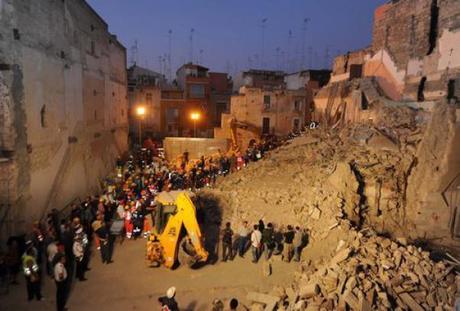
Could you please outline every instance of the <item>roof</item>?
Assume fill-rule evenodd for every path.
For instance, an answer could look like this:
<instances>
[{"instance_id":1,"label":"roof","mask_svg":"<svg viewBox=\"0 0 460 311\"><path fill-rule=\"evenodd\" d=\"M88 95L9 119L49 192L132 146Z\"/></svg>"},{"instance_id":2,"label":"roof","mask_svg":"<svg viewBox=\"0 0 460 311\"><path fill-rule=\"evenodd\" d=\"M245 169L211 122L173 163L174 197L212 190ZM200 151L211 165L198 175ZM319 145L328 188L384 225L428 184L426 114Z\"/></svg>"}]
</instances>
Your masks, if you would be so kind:
<instances>
[{"instance_id":1,"label":"roof","mask_svg":"<svg viewBox=\"0 0 460 311\"><path fill-rule=\"evenodd\" d=\"M183 64L177 71L181 70L183 68L197 69L200 70L209 71L209 68L196 64L190 63L185 63L187 64Z\"/></svg>"},{"instance_id":2,"label":"roof","mask_svg":"<svg viewBox=\"0 0 460 311\"><path fill-rule=\"evenodd\" d=\"M286 74L282 71L267 70L249 69L248 71L244 71L243 74L244 75L252 74L259 75L272 75L283 76Z\"/></svg>"},{"instance_id":3,"label":"roof","mask_svg":"<svg viewBox=\"0 0 460 311\"><path fill-rule=\"evenodd\" d=\"M162 79L166 78L161 74L152 70L138 66L135 64L128 68L128 74L131 76L150 76Z\"/></svg>"},{"instance_id":4,"label":"roof","mask_svg":"<svg viewBox=\"0 0 460 311\"><path fill-rule=\"evenodd\" d=\"M287 76L298 75L303 76L311 74L330 74L332 71L329 69L309 69L307 70L303 70L291 73L286 74Z\"/></svg>"}]
</instances>

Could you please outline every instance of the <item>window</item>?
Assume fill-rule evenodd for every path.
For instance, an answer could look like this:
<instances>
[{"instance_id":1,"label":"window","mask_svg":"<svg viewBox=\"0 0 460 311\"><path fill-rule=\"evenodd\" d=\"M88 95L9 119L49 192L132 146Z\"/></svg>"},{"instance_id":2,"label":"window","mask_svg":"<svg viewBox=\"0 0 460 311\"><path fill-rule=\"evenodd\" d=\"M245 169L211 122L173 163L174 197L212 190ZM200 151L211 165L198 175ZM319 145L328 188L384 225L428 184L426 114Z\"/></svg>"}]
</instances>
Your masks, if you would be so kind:
<instances>
[{"instance_id":1,"label":"window","mask_svg":"<svg viewBox=\"0 0 460 311\"><path fill-rule=\"evenodd\" d=\"M205 90L204 85L195 84L191 84L193 85L190 85L190 97L193 98L204 98L205 96Z\"/></svg>"},{"instance_id":2,"label":"window","mask_svg":"<svg viewBox=\"0 0 460 311\"><path fill-rule=\"evenodd\" d=\"M264 110L269 110L271 107L271 97L269 95L265 95L264 98Z\"/></svg>"},{"instance_id":3,"label":"window","mask_svg":"<svg viewBox=\"0 0 460 311\"><path fill-rule=\"evenodd\" d=\"M297 111L301 111L302 109L302 100L295 100L294 103L294 110Z\"/></svg>"},{"instance_id":4,"label":"window","mask_svg":"<svg viewBox=\"0 0 460 311\"><path fill-rule=\"evenodd\" d=\"M146 96L146 103L148 104L152 104L153 98L152 94L151 93L147 93Z\"/></svg>"}]
</instances>

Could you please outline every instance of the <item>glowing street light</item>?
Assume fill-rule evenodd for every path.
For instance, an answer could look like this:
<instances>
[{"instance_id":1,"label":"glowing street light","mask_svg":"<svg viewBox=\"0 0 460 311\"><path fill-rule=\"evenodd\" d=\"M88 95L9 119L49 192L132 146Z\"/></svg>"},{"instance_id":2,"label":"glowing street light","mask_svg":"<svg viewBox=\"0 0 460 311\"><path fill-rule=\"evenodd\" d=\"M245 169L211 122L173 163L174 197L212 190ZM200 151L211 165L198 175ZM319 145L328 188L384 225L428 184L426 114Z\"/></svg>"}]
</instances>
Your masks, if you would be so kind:
<instances>
[{"instance_id":1,"label":"glowing street light","mask_svg":"<svg viewBox=\"0 0 460 311\"><path fill-rule=\"evenodd\" d=\"M136 110L136 113L139 118L139 143L141 149L142 147L142 121L146 113L146 108L143 106L137 106L135 112Z\"/></svg>"},{"instance_id":2,"label":"glowing street light","mask_svg":"<svg viewBox=\"0 0 460 311\"><path fill-rule=\"evenodd\" d=\"M145 115L146 111L145 107L141 106L138 106L136 109L136 111L137 115L141 117Z\"/></svg>"},{"instance_id":3,"label":"glowing street light","mask_svg":"<svg viewBox=\"0 0 460 311\"><path fill-rule=\"evenodd\" d=\"M193 120L194 128L194 137L196 137L196 123L198 119L199 121L200 117L200 113L196 112L193 112L191 115L191 119Z\"/></svg>"}]
</instances>

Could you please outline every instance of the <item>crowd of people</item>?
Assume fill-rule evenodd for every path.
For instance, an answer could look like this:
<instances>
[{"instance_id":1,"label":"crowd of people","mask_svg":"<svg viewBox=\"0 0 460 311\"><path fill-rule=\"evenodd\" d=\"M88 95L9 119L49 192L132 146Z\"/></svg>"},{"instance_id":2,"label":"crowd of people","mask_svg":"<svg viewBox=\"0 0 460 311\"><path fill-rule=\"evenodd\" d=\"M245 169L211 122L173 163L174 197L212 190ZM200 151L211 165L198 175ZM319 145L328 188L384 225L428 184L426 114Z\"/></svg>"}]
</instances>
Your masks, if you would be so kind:
<instances>
[{"instance_id":1,"label":"crowd of people","mask_svg":"<svg viewBox=\"0 0 460 311\"><path fill-rule=\"evenodd\" d=\"M195 161L190 160L187 151L173 164L158 156L150 149L143 149L126 160L118 159L116 176L106 179L101 195L87 197L82 203L71 205L71 210L66 215L54 208L48 215L45 222L35 222L26 237L12 237L7 241L8 249L6 253L0 253L0 280L7 278L6 283L17 284L19 274L23 272L27 286L27 299L42 300L41 285L46 275L56 283L56 296L57 310L64 310L72 280L86 281L92 250L97 249L100 253L102 263L111 265L116 236L121 236L125 239L135 239L149 235L152 219L151 214L155 207L155 197L159 192L185 189L194 191L204 187L213 187L219 176L225 176L241 169L253 162L262 159L266 152L278 146L277 140L270 139L260 144L253 144L244 152L237 152L227 155L220 152L216 156L203 157ZM242 257L250 245L252 250L253 262L257 262L264 251L266 259L283 248L285 260L290 261L292 256L298 261L299 247L295 242L299 229L293 230L289 225L286 232L276 231L270 222L266 227L261 220L251 232L246 221L238 232L237 240L229 223L225 226L222 237L223 260L233 259L237 253Z\"/></svg>"}]
</instances>

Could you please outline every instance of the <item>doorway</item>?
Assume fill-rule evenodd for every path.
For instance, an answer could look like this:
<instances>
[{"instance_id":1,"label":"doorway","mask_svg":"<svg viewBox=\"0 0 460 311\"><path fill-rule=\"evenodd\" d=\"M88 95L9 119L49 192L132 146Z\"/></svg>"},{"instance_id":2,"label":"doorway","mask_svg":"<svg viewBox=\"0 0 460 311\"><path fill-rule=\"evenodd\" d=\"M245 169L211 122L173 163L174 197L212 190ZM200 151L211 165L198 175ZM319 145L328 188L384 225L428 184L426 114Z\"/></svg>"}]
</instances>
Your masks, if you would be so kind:
<instances>
[{"instance_id":1,"label":"doorway","mask_svg":"<svg viewBox=\"0 0 460 311\"><path fill-rule=\"evenodd\" d=\"M263 120L262 129L262 133L265 134L270 134L270 118L266 117L264 117Z\"/></svg>"}]
</instances>

